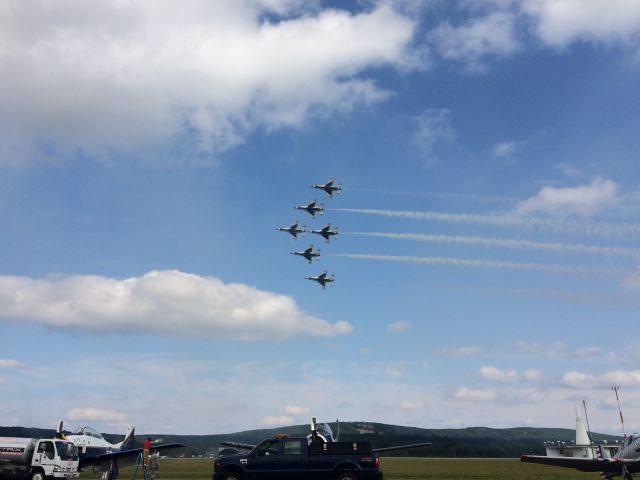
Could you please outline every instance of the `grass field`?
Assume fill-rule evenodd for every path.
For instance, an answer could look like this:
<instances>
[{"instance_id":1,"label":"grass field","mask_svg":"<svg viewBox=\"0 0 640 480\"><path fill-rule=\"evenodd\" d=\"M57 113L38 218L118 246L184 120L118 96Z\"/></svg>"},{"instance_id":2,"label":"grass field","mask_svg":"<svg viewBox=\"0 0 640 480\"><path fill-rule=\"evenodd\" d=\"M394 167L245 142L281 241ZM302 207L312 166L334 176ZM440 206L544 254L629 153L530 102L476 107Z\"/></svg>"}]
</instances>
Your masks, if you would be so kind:
<instances>
[{"instance_id":1,"label":"grass field","mask_svg":"<svg viewBox=\"0 0 640 480\"><path fill-rule=\"evenodd\" d=\"M523 464L517 459L458 459L422 458L418 459L406 458L381 458L381 466L386 480L416 480L420 479L431 480L475 479L510 480L541 480L582 479L600 480L597 473L581 473L570 469L558 468L529 464ZM157 480L211 480L213 460L209 459L166 459L161 461ZM120 473L119 480L130 480L132 473L131 468L123 468ZM86 480L93 479L90 473L84 472L80 478ZM142 479L142 473L139 469L137 478Z\"/></svg>"}]
</instances>

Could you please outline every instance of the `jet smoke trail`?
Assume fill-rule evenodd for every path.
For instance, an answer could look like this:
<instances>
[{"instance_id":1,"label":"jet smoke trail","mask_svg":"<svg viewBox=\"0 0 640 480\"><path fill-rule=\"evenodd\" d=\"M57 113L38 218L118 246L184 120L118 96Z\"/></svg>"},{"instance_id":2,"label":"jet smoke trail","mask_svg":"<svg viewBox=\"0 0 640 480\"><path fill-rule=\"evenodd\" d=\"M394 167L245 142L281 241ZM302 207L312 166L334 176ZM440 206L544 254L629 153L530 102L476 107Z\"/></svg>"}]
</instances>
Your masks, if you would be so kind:
<instances>
[{"instance_id":1,"label":"jet smoke trail","mask_svg":"<svg viewBox=\"0 0 640 480\"><path fill-rule=\"evenodd\" d=\"M556 219L537 217L524 217L513 215L500 215L458 214L434 212L405 211L374 209L359 209L337 208L330 210L353 213L382 216L393 218L403 218L415 220L438 221L450 223L461 223L505 227L513 226L525 228L542 228L554 231L578 231L588 235L614 236L640 235L640 224L591 224L581 223L571 219Z\"/></svg>"},{"instance_id":2,"label":"jet smoke trail","mask_svg":"<svg viewBox=\"0 0 640 480\"><path fill-rule=\"evenodd\" d=\"M490 247L495 246L495 247L518 248L551 251L566 253L578 253L625 256L640 260L640 249L636 249L620 247L596 246L591 245L527 241L529 240L504 239L470 236L456 236L425 234L396 233L384 232L343 232L343 234L372 237L446 244L480 245Z\"/></svg>"},{"instance_id":3,"label":"jet smoke trail","mask_svg":"<svg viewBox=\"0 0 640 480\"><path fill-rule=\"evenodd\" d=\"M572 267L572 266L530 263L522 263L502 261L469 259L454 258L448 257L429 257L359 254L331 254L329 255L345 258L414 264L440 266L448 266L492 269L503 270L535 271L559 274L576 275L587 275L591 274L612 275L617 275L626 274L629 272L619 269Z\"/></svg>"}]
</instances>

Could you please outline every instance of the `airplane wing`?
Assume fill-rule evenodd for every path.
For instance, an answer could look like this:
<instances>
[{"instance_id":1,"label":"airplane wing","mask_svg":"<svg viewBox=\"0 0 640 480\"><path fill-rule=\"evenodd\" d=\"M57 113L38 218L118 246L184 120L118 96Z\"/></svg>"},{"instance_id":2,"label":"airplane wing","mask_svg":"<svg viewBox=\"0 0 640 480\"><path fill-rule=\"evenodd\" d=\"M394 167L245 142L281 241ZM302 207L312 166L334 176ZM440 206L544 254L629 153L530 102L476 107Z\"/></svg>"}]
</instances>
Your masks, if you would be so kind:
<instances>
[{"instance_id":1,"label":"airplane wing","mask_svg":"<svg viewBox=\"0 0 640 480\"><path fill-rule=\"evenodd\" d=\"M250 450L254 449L257 445L253 445L236 442L226 441L222 441L224 442L220 442L221 445L226 446L244 449L246 450Z\"/></svg>"},{"instance_id":2,"label":"airplane wing","mask_svg":"<svg viewBox=\"0 0 640 480\"><path fill-rule=\"evenodd\" d=\"M640 470L640 460L635 459L631 460L615 459L599 459L560 457L522 455L521 462L527 462L575 469L586 472L597 472L614 473L619 474L624 466L631 472Z\"/></svg>"},{"instance_id":3,"label":"airplane wing","mask_svg":"<svg viewBox=\"0 0 640 480\"><path fill-rule=\"evenodd\" d=\"M372 452L376 453L393 451L420 448L433 446L431 442L426 442L424 443L412 444L386 447L378 448L372 448Z\"/></svg>"},{"instance_id":4,"label":"airplane wing","mask_svg":"<svg viewBox=\"0 0 640 480\"><path fill-rule=\"evenodd\" d=\"M136 448L117 452L107 453L83 459L80 466L81 469L91 465L99 465L110 464L112 460L117 460L119 464L133 464L139 455L143 452L143 448ZM182 448L186 445L179 443L171 443L167 444L164 444L152 446L151 452L177 448Z\"/></svg>"}]
</instances>

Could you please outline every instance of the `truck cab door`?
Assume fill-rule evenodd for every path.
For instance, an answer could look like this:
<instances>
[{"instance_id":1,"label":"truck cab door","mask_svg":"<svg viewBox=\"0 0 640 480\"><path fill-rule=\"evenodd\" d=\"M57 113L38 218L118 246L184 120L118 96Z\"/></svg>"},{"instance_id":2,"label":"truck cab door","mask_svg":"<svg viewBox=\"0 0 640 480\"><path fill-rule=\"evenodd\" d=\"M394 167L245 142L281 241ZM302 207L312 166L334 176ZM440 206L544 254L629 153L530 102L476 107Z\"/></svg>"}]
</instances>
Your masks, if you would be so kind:
<instances>
[{"instance_id":1,"label":"truck cab door","mask_svg":"<svg viewBox=\"0 0 640 480\"><path fill-rule=\"evenodd\" d=\"M278 471L279 467L279 441L275 439L271 439L263 442L250 453L246 458L240 461L245 464L245 480L273 480L279 477Z\"/></svg>"},{"instance_id":2,"label":"truck cab door","mask_svg":"<svg viewBox=\"0 0 640 480\"><path fill-rule=\"evenodd\" d=\"M52 441L42 441L38 444L38 448L34 458L33 463L42 466L45 470L46 474L50 473L53 469L53 465L55 464L55 450L54 445Z\"/></svg>"},{"instance_id":3,"label":"truck cab door","mask_svg":"<svg viewBox=\"0 0 640 480\"><path fill-rule=\"evenodd\" d=\"M308 478L308 460L306 440L296 439L284 439L280 442L281 446L279 461L279 472L278 479L297 480L302 480Z\"/></svg>"}]
</instances>

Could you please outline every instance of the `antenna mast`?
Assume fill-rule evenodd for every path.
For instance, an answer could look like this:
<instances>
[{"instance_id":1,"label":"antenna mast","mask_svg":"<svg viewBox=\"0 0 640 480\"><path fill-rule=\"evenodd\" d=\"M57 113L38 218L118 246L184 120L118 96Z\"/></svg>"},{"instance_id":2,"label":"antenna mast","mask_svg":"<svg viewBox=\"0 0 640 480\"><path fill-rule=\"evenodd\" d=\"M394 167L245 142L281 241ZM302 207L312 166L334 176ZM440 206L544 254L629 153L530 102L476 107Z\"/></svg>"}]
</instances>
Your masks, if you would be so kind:
<instances>
[{"instance_id":1,"label":"antenna mast","mask_svg":"<svg viewBox=\"0 0 640 480\"><path fill-rule=\"evenodd\" d=\"M623 434L624 438L626 438L626 432L625 432L623 416L621 409L618 392L620 387L614 384L611 388L615 393L618 408L620 417Z\"/></svg>"}]
</instances>

